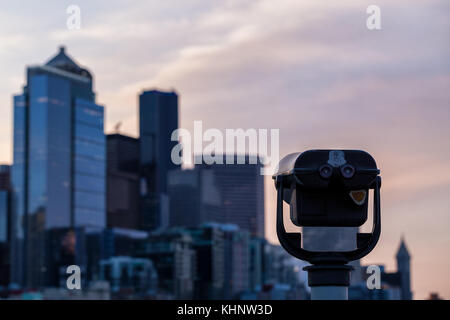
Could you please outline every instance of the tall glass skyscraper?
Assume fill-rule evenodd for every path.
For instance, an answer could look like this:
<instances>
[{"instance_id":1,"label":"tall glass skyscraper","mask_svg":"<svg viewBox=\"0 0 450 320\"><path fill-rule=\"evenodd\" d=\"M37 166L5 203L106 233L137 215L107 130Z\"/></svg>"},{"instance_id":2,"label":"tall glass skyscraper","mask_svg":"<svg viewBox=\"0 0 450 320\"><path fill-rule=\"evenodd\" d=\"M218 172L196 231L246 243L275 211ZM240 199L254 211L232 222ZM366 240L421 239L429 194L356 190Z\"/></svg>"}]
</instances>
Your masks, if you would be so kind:
<instances>
[{"instance_id":1,"label":"tall glass skyscraper","mask_svg":"<svg viewBox=\"0 0 450 320\"><path fill-rule=\"evenodd\" d=\"M139 121L140 143L140 162L142 182L141 185L141 198L142 228L148 230L153 230L168 226L168 214L167 175L169 171L180 167L174 164L171 159L171 151L178 141L171 141L171 136L174 130L178 129L178 95L174 92L165 92L154 90L142 92L139 97Z\"/></svg>"},{"instance_id":2,"label":"tall glass skyscraper","mask_svg":"<svg viewBox=\"0 0 450 320\"><path fill-rule=\"evenodd\" d=\"M49 281L55 276L50 274L48 262L52 254L46 241L49 230L83 227L105 227L105 137L103 129L104 115L103 107L96 104L93 89L93 78L89 71L79 66L67 55L62 46L59 53L44 65L27 67L27 82L21 94L14 96L14 118L13 151L14 162L12 171L13 195L12 260L12 281L30 287L39 287L54 284Z\"/></svg>"}]
</instances>

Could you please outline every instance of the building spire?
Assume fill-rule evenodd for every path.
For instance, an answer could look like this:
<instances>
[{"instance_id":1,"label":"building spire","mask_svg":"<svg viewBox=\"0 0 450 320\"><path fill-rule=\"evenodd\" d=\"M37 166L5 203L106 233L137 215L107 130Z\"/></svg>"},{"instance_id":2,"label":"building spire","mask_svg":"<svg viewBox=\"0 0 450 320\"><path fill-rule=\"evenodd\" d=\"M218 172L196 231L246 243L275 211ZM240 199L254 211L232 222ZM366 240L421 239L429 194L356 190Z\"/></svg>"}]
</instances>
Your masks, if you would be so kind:
<instances>
[{"instance_id":1,"label":"building spire","mask_svg":"<svg viewBox=\"0 0 450 320\"><path fill-rule=\"evenodd\" d=\"M402 234L399 248L396 255L397 260L402 259L410 259L410 255L406 245L406 243L404 235Z\"/></svg>"}]
</instances>

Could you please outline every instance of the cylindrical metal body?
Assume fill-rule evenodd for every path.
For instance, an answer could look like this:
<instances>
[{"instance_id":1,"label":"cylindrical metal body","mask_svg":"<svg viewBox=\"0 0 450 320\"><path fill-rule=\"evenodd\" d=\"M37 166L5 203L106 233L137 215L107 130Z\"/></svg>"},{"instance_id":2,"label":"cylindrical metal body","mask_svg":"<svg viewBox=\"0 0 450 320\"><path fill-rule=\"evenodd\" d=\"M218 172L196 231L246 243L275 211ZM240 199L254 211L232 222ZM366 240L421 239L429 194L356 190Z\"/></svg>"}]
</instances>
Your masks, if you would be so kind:
<instances>
[{"instance_id":1,"label":"cylindrical metal body","mask_svg":"<svg viewBox=\"0 0 450 320\"><path fill-rule=\"evenodd\" d=\"M350 283L350 274L353 268L352 266L339 264L320 264L318 265L312 265L304 268L308 273L308 283L311 288L311 300L348 300L348 287Z\"/></svg>"},{"instance_id":2,"label":"cylindrical metal body","mask_svg":"<svg viewBox=\"0 0 450 320\"><path fill-rule=\"evenodd\" d=\"M311 287L311 300L348 300L348 287L342 286L314 286L316 287Z\"/></svg>"}]
</instances>

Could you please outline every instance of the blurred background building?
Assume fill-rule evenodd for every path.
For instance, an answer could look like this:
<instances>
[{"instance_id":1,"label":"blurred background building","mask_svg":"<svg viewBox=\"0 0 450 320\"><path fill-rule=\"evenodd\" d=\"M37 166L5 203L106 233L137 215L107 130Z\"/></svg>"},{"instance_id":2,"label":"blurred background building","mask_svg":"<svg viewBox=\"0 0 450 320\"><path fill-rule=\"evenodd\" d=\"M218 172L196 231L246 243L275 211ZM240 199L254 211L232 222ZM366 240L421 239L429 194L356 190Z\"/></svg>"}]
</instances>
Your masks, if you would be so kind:
<instances>
[{"instance_id":1,"label":"blurred background building","mask_svg":"<svg viewBox=\"0 0 450 320\"><path fill-rule=\"evenodd\" d=\"M174 164L171 159L171 153L172 149L179 142L176 140L172 140L172 132L178 128L178 95L174 92L163 92L155 90L141 92L139 99L140 168L141 178L141 211L142 227L147 230L152 230L164 228L168 226L168 215L169 205L167 193L167 174L169 170L177 169L178 165Z\"/></svg>"},{"instance_id":2,"label":"blurred background building","mask_svg":"<svg viewBox=\"0 0 450 320\"><path fill-rule=\"evenodd\" d=\"M139 229L141 223L140 216L140 190L139 163L139 139L134 138L118 134L112 134L107 136L107 183L106 187L107 193L107 226L111 228L115 227L120 228Z\"/></svg>"},{"instance_id":3,"label":"blurred background building","mask_svg":"<svg viewBox=\"0 0 450 320\"><path fill-rule=\"evenodd\" d=\"M111 291L114 299L118 299L122 298L127 299L133 298L137 299L155 296L157 289L157 276L156 271L151 260L135 258L124 256L119 256L100 261L100 280L110 283L111 287Z\"/></svg>"},{"instance_id":4,"label":"blurred background building","mask_svg":"<svg viewBox=\"0 0 450 320\"><path fill-rule=\"evenodd\" d=\"M189 170L173 170L168 173L168 194L170 202L169 223L170 227L197 227L208 222L219 221L220 217L221 203L221 195L217 185L212 170L203 170L200 166L193 169Z\"/></svg>"},{"instance_id":5,"label":"blurred background building","mask_svg":"<svg viewBox=\"0 0 450 320\"><path fill-rule=\"evenodd\" d=\"M103 228L106 222L105 207L106 200L105 185L106 162L103 107L95 103L95 94L93 90L93 79L91 73L74 62L61 47L57 55L43 65L28 67L26 83L21 94L14 96L14 162L12 170L12 177L14 193L14 212L12 224L12 248L11 273L12 281L30 287L55 286L53 268L50 268L52 256L46 241L48 231L52 229L91 226ZM78 256L73 256L72 261L76 262ZM66 252L73 250L69 247Z\"/></svg>"},{"instance_id":6,"label":"blurred background building","mask_svg":"<svg viewBox=\"0 0 450 320\"><path fill-rule=\"evenodd\" d=\"M379 265L381 273L381 289L368 289L367 282L368 277L373 273L368 272L368 266L354 265L355 270L352 273L351 285L349 289L349 299L354 300L412 300L413 296L411 289L410 262L411 258L404 239L402 238L396 255L397 267L397 271L390 273L385 271L385 267L383 265Z\"/></svg>"},{"instance_id":7,"label":"blurred background building","mask_svg":"<svg viewBox=\"0 0 450 320\"><path fill-rule=\"evenodd\" d=\"M10 165L0 165L0 286L6 287L10 281L10 244L11 236L10 232L11 214L11 193L10 170Z\"/></svg>"},{"instance_id":8,"label":"blurred background building","mask_svg":"<svg viewBox=\"0 0 450 320\"><path fill-rule=\"evenodd\" d=\"M245 155L245 163L240 165L237 161L238 155L228 155L234 158L233 164L225 164L227 155L224 156L223 164L219 164L215 163L210 165L203 163L199 165L199 170L210 170L215 185L220 196L220 211L215 217L216 222L228 224L236 224L241 230L246 230L252 235L258 237L265 237L264 208L264 176L260 174L262 166L259 162L256 155Z\"/></svg>"}]
</instances>

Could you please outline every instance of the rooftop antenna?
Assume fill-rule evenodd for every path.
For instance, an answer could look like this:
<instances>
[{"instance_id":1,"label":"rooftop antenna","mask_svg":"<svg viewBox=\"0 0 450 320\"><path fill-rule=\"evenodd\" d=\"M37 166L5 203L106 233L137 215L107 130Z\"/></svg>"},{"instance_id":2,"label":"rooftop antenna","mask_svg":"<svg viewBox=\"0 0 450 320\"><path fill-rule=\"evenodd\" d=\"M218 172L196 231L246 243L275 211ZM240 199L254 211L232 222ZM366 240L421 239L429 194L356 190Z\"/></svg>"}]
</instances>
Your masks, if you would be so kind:
<instances>
[{"instance_id":1,"label":"rooftop antenna","mask_svg":"<svg viewBox=\"0 0 450 320\"><path fill-rule=\"evenodd\" d=\"M119 121L114 127L115 133L118 134L120 133L120 128L122 125L122 121Z\"/></svg>"}]
</instances>

